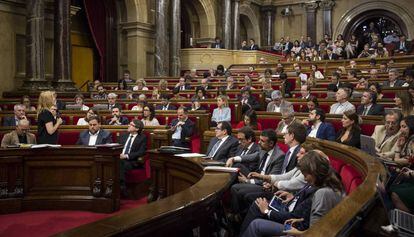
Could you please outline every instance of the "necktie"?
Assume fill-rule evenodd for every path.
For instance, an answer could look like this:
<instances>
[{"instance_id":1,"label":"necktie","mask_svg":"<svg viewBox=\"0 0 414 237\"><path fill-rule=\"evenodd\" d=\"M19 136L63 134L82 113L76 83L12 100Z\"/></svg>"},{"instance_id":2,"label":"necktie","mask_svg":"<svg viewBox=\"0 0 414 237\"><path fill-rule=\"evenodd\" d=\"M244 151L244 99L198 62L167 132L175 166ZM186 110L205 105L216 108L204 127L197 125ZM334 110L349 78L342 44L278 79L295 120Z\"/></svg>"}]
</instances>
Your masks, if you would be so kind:
<instances>
[{"instance_id":1,"label":"necktie","mask_svg":"<svg viewBox=\"0 0 414 237\"><path fill-rule=\"evenodd\" d=\"M222 141L221 140L220 138L215 144L211 150L208 155L209 157L213 157L214 156Z\"/></svg>"},{"instance_id":2,"label":"necktie","mask_svg":"<svg viewBox=\"0 0 414 237\"><path fill-rule=\"evenodd\" d=\"M368 107L364 107L364 110L362 115L367 115L368 109Z\"/></svg>"},{"instance_id":3,"label":"necktie","mask_svg":"<svg viewBox=\"0 0 414 237\"><path fill-rule=\"evenodd\" d=\"M185 90L185 86L181 86L181 89L179 90Z\"/></svg>"},{"instance_id":4,"label":"necktie","mask_svg":"<svg viewBox=\"0 0 414 237\"><path fill-rule=\"evenodd\" d=\"M260 164L258 172L262 172L262 170L263 170L269 155L270 154L266 153L265 154L263 157L261 164Z\"/></svg>"},{"instance_id":5,"label":"necktie","mask_svg":"<svg viewBox=\"0 0 414 237\"><path fill-rule=\"evenodd\" d=\"M167 110L167 106L165 106L164 105L163 110Z\"/></svg>"},{"instance_id":6,"label":"necktie","mask_svg":"<svg viewBox=\"0 0 414 237\"><path fill-rule=\"evenodd\" d=\"M248 149L244 149L241 154L241 156L245 155L248 151Z\"/></svg>"},{"instance_id":7,"label":"necktie","mask_svg":"<svg viewBox=\"0 0 414 237\"><path fill-rule=\"evenodd\" d=\"M291 153L290 150L286 153L285 157L282 167L282 173L285 173L286 171L287 165L288 167L289 158Z\"/></svg>"},{"instance_id":8,"label":"necktie","mask_svg":"<svg viewBox=\"0 0 414 237\"><path fill-rule=\"evenodd\" d=\"M128 139L128 141L125 147L125 151L124 149L123 154L129 154L130 148L131 148L133 135L130 135Z\"/></svg>"}]
</instances>

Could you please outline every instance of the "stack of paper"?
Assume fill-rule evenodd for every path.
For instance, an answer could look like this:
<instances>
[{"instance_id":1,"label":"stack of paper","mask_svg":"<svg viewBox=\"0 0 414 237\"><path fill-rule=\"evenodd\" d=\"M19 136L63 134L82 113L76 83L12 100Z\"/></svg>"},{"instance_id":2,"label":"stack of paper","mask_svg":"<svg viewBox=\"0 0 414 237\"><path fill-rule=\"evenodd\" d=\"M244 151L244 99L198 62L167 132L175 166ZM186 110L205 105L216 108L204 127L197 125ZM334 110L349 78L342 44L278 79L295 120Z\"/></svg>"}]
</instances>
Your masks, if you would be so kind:
<instances>
[{"instance_id":1,"label":"stack of paper","mask_svg":"<svg viewBox=\"0 0 414 237\"><path fill-rule=\"evenodd\" d=\"M212 171L227 172L232 173L239 172L239 169L237 168L228 167L216 166L208 166L204 168L204 171Z\"/></svg>"}]
</instances>

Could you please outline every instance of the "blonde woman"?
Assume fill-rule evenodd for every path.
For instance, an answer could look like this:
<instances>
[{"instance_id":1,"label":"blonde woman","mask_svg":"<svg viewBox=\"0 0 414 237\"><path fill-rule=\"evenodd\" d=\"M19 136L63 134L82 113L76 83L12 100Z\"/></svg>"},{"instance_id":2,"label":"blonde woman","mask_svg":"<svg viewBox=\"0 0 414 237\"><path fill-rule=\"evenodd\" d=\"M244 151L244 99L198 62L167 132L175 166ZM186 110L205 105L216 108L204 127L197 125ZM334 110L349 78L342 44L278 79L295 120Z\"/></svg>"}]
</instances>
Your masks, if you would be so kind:
<instances>
[{"instance_id":1,"label":"blonde woman","mask_svg":"<svg viewBox=\"0 0 414 237\"><path fill-rule=\"evenodd\" d=\"M146 90L148 90L147 86L146 88L146 83L144 79L142 78L138 79L136 82L136 86L133 87L133 91Z\"/></svg>"},{"instance_id":2,"label":"blonde woman","mask_svg":"<svg viewBox=\"0 0 414 237\"><path fill-rule=\"evenodd\" d=\"M225 121L230 122L231 120L231 111L229 107L228 106L228 97L223 95L219 95L217 98L217 105L218 107L213 110L212 119L211 119L213 127L214 125L215 127L217 123Z\"/></svg>"},{"instance_id":3,"label":"blonde woman","mask_svg":"<svg viewBox=\"0 0 414 237\"><path fill-rule=\"evenodd\" d=\"M40 95L38 101L37 117L38 121L37 120L38 128L38 144L57 144L58 136L58 130L59 126L63 123L62 119L59 117L55 118L52 112L51 113L51 108L56 105L56 100L54 94L54 92L50 91L43 91Z\"/></svg>"}]
</instances>

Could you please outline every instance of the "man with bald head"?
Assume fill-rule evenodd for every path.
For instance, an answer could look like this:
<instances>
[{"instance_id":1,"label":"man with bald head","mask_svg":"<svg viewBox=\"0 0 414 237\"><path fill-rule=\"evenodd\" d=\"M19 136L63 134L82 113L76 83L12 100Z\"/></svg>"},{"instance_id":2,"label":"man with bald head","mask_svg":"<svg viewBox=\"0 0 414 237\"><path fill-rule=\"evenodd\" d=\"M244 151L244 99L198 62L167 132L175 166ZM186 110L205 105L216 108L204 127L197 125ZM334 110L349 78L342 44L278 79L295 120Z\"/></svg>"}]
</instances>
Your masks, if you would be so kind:
<instances>
[{"instance_id":1,"label":"man with bald head","mask_svg":"<svg viewBox=\"0 0 414 237\"><path fill-rule=\"evenodd\" d=\"M15 130L9 133L5 134L1 142L1 146L2 148L6 148L8 146L12 146L20 144L36 144L36 139L35 135L29 132L30 128L30 122L26 119L22 119L20 120L19 120Z\"/></svg>"}]
</instances>

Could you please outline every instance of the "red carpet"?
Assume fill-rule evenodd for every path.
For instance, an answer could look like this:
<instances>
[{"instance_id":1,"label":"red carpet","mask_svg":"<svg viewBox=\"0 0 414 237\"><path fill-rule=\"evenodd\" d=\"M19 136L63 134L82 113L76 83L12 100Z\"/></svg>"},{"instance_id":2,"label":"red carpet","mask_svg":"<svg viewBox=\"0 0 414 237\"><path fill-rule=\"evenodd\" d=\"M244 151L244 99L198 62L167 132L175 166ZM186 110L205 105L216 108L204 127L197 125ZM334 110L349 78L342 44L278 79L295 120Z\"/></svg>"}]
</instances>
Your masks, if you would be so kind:
<instances>
[{"instance_id":1,"label":"red carpet","mask_svg":"<svg viewBox=\"0 0 414 237\"><path fill-rule=\"evenodd\" d=\"M128 209L137 207L146 203L146 197L139 200L122 200L120 210L117 212L110 214L104 214L80 211L38 211L17 213L17 214L0 215L0 236L15 237L29 236L32 237L49 236L61 232L104 218L117 214Z\"/></svg>"}]
</instances>

